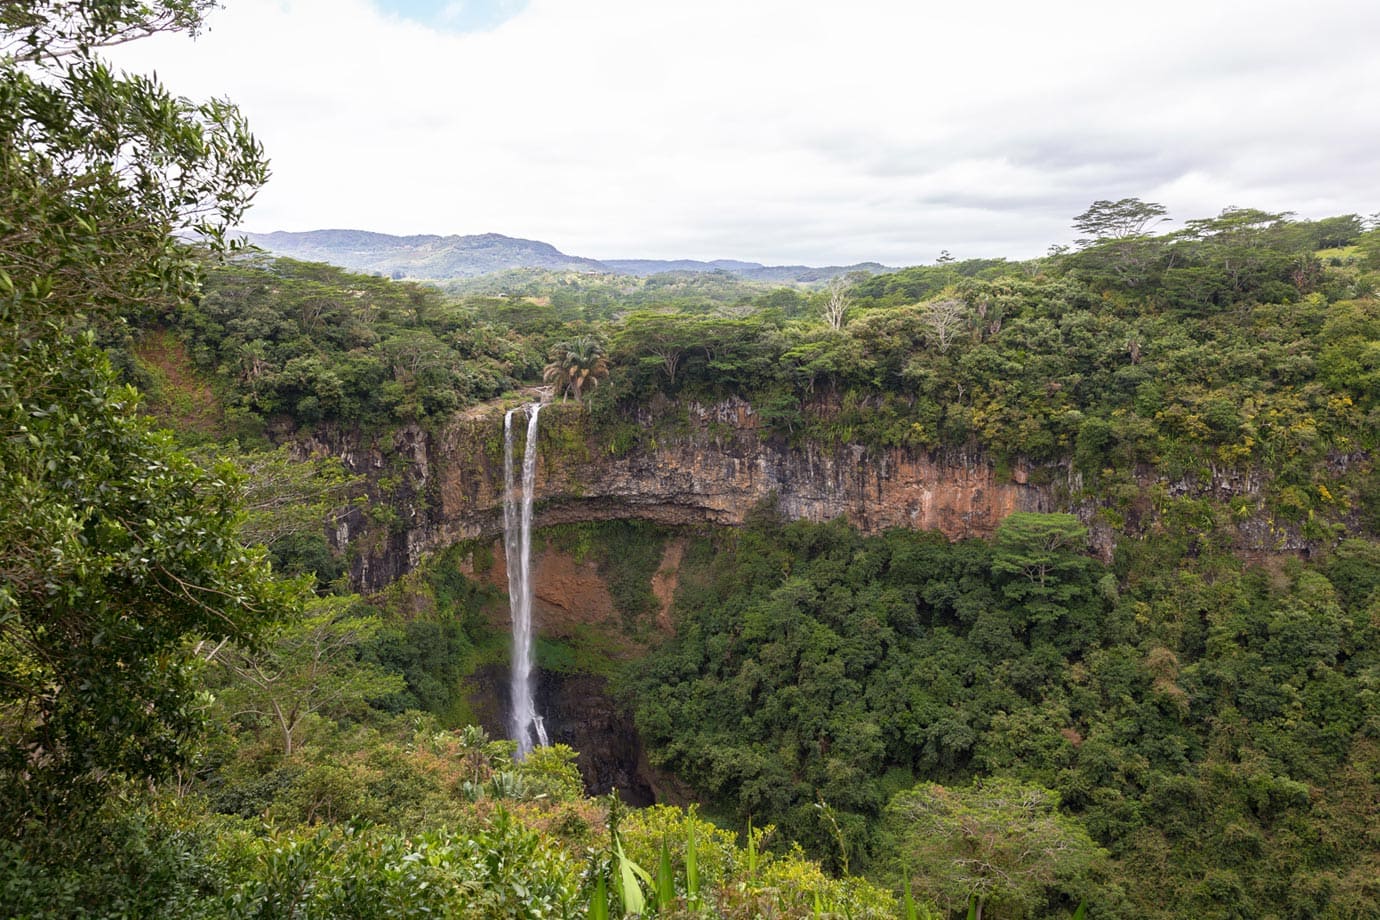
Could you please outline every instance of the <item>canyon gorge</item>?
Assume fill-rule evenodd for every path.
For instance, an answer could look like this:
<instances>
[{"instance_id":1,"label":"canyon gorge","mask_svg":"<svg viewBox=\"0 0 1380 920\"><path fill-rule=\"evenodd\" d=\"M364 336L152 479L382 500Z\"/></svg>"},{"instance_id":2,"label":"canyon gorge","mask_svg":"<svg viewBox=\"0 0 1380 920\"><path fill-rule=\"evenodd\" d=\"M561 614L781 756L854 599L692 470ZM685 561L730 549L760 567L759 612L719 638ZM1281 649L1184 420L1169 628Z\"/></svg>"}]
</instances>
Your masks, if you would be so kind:
<instances>
[{"instance_id":1,"label":"canyon gorge","mask_svg":"<svg viewBox=\"0 0 1380 920\"><path fill-rule=\"evenodd\" d=\"M898 527L941 532L951 540L991 536L1004 518L1015 512L1074 511L1090 526L1093 552L1109 562L1117 534L1090 506L1078 504L1076 477L1065 466L1000 466L984 455L791 442L772 434L748 401L730 400L645 409L630 421L642 434L632 447L616 451L580 403L549 402L536 429L533 528L623 519L655 522L667 529L650 587L657 597L651 631L632 641L597 562L546 539L533 543L531 602L534 627L547 641L566 642L586 631L615 637L616 657L633 659L650 643L673 635L672 604L686 533L741 524L758 508L784 520L844 520L865 534ZM458 563L463 574L500 594L510 589L504 527L504 407L492 404L471 409L430 430L409 424L376 438L322 427L293 441L299 455L331 455L368 482L373 507L388 510L384 517L357 507L336 526L336 546L347 550L352 580L362 591L379 591L424 563L427 556L461 543L477 548ZM553 740L577 749L586 785L593 793L618 788L632 803L680 799L674 779L650 767L626 700L615 699L602 675L536 668L537 704ZM512 706L505 667L486 663L465 679L465 694L472 714L495 736L507 736ZM1159 482L1165 491L1252 496L1261 486L1247 475L1226 475L1206 484ZM1242 546L1298 548L1291 535L1259 516L1237 522ZM494 633L510 631L507 603L492 605L489 616Z\"/></svg>"}]
</instances>

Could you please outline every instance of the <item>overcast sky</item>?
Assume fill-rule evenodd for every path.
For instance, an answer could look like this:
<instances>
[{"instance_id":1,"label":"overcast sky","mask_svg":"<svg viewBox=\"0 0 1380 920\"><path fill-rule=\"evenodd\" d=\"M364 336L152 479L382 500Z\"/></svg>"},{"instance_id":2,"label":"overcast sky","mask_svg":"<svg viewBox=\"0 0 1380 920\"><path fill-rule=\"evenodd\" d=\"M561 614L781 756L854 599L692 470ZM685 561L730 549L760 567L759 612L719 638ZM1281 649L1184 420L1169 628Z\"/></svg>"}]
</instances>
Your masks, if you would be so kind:
<instances>
[{"instance_id":1,"label":"overcast sky","mask_svg":"<svg viewBox=\"0 0 1380 920\"><path fill-rule=\"evenodd\" d=\"M1165 204L1176 223L1243 205L1313 217L1380 211L1380 3L1372 0L1155 0L996 0L942 3L896 0L226 0L201 38L162 37L121 48L120 64L156 71L174 91L196 98L227 95L241 106L272 159L273 177L246 221L250 231L360 228L391 233L499 233L548 241L569 254L600 258L739 258L774 263L931 263L944 248L957 257L1030 257L1073 238L1069 220L1096 199L1136 197Z\"/></svg>"}]
</instances>

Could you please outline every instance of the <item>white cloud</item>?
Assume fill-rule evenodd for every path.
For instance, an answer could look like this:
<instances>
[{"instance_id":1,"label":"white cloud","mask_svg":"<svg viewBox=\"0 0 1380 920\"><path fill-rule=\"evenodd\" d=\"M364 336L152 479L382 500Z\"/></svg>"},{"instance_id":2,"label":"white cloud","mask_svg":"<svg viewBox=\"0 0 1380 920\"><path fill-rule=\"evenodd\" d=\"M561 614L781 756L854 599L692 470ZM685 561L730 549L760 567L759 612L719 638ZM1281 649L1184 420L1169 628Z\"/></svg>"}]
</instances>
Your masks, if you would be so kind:
<instances>
[{"instance_id":1,"label":"white cloud","mask_svg":"<svg viewBox=\"0 0 1380 920\"><path fill-rule=\"evenodd\" d=\"M1380 5L1318 0L1307 11L1284 1L1169 0L1153 5L1002 2L939 5L871 0L844 5L770 0L537 0L489 32L449 33L381 13L366 0L230 0L198 42L162 38L125 48L120 60L157 71L188 96L227 95L240 104L274 160L274 177L248 219L251 229L363 228L389 232L504 233L548 240L569 253L599 257L737 257L776 262L927 261L945 247L958 255L1032 255L1073 236L1068 220L1096 198L1138 196L1163 202L1179 220L1211 215L1229 204L1287 209L1309 216L1379 209L1380 65L1369 43L1380 25Z\"/></svg>"}]
</instances>

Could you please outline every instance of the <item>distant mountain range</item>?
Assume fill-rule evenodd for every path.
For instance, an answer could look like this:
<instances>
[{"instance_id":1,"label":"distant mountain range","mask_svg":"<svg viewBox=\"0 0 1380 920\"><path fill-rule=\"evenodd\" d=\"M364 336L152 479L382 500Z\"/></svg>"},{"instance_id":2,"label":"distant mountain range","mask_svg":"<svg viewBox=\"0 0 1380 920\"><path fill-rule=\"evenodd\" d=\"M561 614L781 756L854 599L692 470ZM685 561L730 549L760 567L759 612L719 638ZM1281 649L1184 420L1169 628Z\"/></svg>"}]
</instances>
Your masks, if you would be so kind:
<instances>
[{"instance_id":1,"label":"distant mountain range","mask_svg":"<svg viewBox=\"0 0 1380 920\"><path fill-rule=\"evenodd\" d=\"M669 272L725 272L747 280L788 283L821 281L850 271L881 272L891 270L874 261L847 266L772 266L736 260L660 260L628 259L598 260L566 255L548 243L493 234L458 236L417 235L399 236L356 230L319 230L245 235L249 242L278 256L333 264L350 270L398 278L443 281L475 277L511 269L536 269L644 276Z\"/></svg>"}]
</instances>

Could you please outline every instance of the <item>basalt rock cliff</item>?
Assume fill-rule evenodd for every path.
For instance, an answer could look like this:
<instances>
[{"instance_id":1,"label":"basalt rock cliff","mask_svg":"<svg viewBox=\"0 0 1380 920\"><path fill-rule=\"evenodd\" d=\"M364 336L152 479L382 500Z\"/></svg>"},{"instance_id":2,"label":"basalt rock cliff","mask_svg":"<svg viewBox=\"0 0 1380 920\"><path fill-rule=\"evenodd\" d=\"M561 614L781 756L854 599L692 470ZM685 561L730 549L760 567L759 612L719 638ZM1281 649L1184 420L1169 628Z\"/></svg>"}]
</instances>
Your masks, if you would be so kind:
<instances>
[{"instance_id":1,"label":"basalt rock cliff","mask_svg":"<svg viewBox=\"0 0 1380 920\"><path fill-rule=\"evenodd\" d=\"M639 446L616 455L590 431L586 414L573 403L546 406L540 419L535 525L636 517L674 525L736 525L766 501L784 518L823 521L842 518L866 533L901 527L937 530L952 538L987 536L1013 511L1064 511L1058 471L1017 468L1001 472L986 457L957 453L929 453L893 448L795 446L770 436L750 404L738 399L711 404L688 404L670 427L647 415L637 420L649 432ZM366 591L379 589L416 566L424 554L460 541L491 537L502 530L502 410L466 412L433 431L410 425L374 439L341 431L319 431L297 441L299 451L331 454L370 479L375 506L387 509L384 515L355 512L338 526L337 543L350 544L355 585Z\"/></svg>"}]
</instances>

